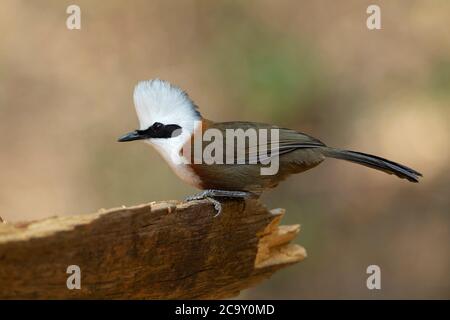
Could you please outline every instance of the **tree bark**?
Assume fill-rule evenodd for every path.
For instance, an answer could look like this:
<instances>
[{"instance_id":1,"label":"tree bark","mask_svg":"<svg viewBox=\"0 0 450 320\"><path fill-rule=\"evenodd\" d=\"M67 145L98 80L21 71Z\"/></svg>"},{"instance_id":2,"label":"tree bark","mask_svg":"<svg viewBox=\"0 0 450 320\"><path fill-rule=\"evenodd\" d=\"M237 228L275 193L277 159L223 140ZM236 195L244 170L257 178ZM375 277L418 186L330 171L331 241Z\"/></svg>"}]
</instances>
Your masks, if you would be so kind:
<instances>
[{"instance_id":1,"label":"tree bark","mask_svg":"<svg viewBox=\"0 0 450 320\"><path fill-rule=\"evenodd\" d=\"M38 221L16 224L0 223L0 299L58 299L75 298L94 299L215 299L231 297L266 278L282 267L298 262L307 257L304 248L289 242L299 233L300 225L278 226L284 213L282 209L268 210L256 200L223 200L223 212L217 218L212 205L206 200L189 202L166 201L100 211L94 214L54 217ZM81 289L68 290L67 279L72 275L66 271L69 265L79 266L81 273Z\"/></svg>"}]
</instances>

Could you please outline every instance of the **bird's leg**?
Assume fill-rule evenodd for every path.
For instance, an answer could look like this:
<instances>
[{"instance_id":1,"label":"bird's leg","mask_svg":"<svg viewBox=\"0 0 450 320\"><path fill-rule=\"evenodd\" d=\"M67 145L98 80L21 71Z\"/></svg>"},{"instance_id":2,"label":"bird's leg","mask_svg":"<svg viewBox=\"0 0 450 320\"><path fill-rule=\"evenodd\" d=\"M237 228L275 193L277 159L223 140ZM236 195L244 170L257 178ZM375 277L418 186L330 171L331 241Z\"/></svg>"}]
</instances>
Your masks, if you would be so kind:
<instances>
[{"instance_id":1,"label":"bird's leg","mask_svg":"<svg viewBox=\"0 0 450 320\"><path fill-rule=\"evenodd\" d=\"M190 196L186 198L186 201L200 200L205 199L209 200L214 206L216 213L215 217L219 215L222 211L222 207L221 203L214 198L234 198L245 199L253 197L256 197L256 195L250 192L240 191L220 190L212 189L208 189L198 193Z\"/></svg>"},{"instance_id":2,"label":"bird's leg","mask_svg":"<svg viewBox=\"0 0 450 320\"><path fill-rule=\"evenodd\" d=\"M204 199L208 197L215 197L236 198L249 198L253 196L254 196L254 194L249 192L241 191L218 190L216 189L207 189L195 194L190 196L186 198L186 201L199 200Z\"/></svg>"}]
</instances>

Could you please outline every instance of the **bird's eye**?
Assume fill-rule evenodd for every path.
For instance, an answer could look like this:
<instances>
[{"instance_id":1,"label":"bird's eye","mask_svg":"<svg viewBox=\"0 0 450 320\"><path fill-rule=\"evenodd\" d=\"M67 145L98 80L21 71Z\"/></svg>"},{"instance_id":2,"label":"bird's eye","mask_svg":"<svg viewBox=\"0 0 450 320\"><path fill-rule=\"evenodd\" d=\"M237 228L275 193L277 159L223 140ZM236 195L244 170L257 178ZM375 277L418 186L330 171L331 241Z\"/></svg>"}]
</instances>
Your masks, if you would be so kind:
<instances>
[{"instance_id":1,"label":"bird's eye","mask_svg":"<svg viewBox=\"0 0 450 320\"><path fill-rule=\"evenodd\" d=\"M158 122L155 122L152 127L157 130L162 128L163 126L163 124Z\"/></svg>"}]
</instances>

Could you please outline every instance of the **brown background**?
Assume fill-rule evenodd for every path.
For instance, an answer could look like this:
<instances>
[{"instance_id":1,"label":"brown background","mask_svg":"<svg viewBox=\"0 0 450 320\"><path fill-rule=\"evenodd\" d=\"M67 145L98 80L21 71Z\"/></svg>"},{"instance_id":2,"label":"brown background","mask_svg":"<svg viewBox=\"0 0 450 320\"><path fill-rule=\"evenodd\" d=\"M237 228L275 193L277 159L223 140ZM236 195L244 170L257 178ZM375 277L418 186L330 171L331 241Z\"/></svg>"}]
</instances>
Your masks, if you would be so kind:
<instances>
[{"instance_id":1,"label":"brown background","mask_svg":"<svg viewBox=\"0 0 450 320\"><path fill-rule=\"evenodd\" d=\"M185 89L199 106L204 116L216 120L248 120L274 123L308 133L331 145L377 154L411 166L425 174L421 184L414 184L352 164L330 160L316 169L290 179L262 198L269 207L287 208L286 223L301 223L304 229L298 241L308 249L309 257L302 263L280 272L268 282L241 294L245 298L450 298L449 168L450 38L448 25L449 1L443 1L221 1L76 1L82 11L82 30L72 32L66 28L66 9L72 2L3 0L0 5L0 216L11 222L50 216L92 212L98 209L166 199L181 199L195 190L181 183L154 151L142 143L119 144L115 142L119 135L138 126L132 100L133 86L140 80L158 77L169 80ZM366 7L373 2L381 5L382 31L369 31L366 27ZM367 291L365 269L370 264L380 265L382 272L382 291Z\"/></svg>"}]
</instances>

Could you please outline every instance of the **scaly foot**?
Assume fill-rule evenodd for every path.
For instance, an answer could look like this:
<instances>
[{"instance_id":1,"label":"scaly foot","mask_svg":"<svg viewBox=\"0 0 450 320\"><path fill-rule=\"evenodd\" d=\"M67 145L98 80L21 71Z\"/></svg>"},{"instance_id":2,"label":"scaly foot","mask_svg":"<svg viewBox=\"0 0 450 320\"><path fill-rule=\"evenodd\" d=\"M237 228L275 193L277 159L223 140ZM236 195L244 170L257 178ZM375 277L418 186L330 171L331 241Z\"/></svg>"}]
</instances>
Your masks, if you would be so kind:
<instances>
[{"instance_id":1,"label":"scaly foot","mask_svg":"<svg viewBox=\"0 0 450 320\"><path fill-rule=\"evenodd\" d=\"M220 197L225 198L236 198L245 199L255 197L255 194L249 192L241 191L218 190L214 189L208 189L198 193L190 196L186 198L186 201L200 200L205 199L209 200L214 206L216 213L215 217L221 214L222 210L222 205L219 201L215 199Z\"/></svg>"}]
</instances>

